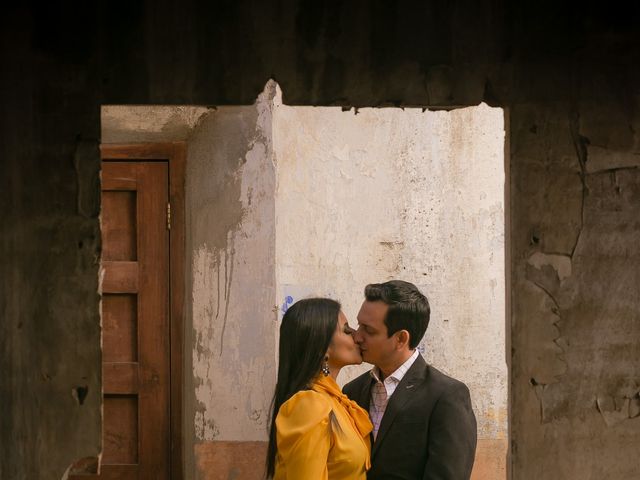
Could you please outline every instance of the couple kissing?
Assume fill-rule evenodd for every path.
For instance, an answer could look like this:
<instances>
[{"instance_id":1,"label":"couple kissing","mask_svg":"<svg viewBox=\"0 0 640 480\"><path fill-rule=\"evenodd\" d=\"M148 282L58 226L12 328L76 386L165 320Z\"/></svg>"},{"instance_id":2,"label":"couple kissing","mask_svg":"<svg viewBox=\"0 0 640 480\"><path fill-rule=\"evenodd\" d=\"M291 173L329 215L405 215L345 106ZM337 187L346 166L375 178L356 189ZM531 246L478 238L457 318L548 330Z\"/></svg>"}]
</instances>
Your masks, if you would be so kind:
<instances>
[{"instance_id":1,"label":"couple kissing","mask_svg":"<svg viewBox=\"0 0 640 480\"><path fill-rule=\"evenodd\" d=\"M469 480L473 466L477 437L476 421L471 405L469 390L463 383L446 375L427 363L417 349L429 323L430 307L427 298L411 283L397 280L365 287L365 298L357 316L358 330L351 329L338 301L325 298L311 298L297 301L285 312L280 329L279 360L277 379L272 408L266 466L267 478L277 480ZM335 380L343 366L361 364L364 360L375 367L346 385L342 392Z\"/></svg>"}]
</instances>

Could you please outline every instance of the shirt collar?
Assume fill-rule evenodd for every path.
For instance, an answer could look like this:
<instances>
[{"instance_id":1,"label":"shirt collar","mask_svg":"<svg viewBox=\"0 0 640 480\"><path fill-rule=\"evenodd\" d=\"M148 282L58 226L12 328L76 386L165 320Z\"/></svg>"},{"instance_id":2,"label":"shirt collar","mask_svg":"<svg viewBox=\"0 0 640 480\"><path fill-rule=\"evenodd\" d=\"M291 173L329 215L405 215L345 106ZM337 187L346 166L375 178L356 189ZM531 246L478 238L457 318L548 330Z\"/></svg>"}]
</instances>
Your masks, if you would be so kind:
<instances>
[{"instance_id":1,"label":"shirt collar","mask_svg":"<svg viewBox=\"0 0 640 480\"><path fill-rule=\"evenodd\" d=\"M412 355L399 367L387 377L399 383L413 364L417 358L419 353L417 349L415 349ZM380 379L379 367L375 367L370 370L370 374L376 382L382 382Z\"/></svg>"}]
</instances>

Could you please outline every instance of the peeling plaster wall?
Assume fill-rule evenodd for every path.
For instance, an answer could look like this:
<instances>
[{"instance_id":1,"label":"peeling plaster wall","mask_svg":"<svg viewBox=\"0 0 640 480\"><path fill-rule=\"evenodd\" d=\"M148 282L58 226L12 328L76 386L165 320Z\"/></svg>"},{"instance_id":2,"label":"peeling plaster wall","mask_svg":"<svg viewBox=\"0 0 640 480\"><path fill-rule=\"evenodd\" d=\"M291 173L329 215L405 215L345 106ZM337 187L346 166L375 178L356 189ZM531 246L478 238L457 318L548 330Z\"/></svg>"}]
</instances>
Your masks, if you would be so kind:
<instances>
[{"instance_id":1,"label":"peeling plaster wall","mask_svg":"<svg viewBox=\"0 0 640 480\"><path fill-rule=\"evenodd\" d=\"M99 215L100 210L99 165L99 107L88 109L82 103L93 104L96 98L87 92L61 106L58 95L69 90L69 82L61 78L64 68L43 59L41 64L32 55L32 21L9 24L14 19L10 10L0 17L0 49L2 61L8 65L0 79L0 478L14 480L59 479L72 462L80 458L97 456L101 450L101 364L98 277L100 242ZM45 85L36 70L43 62L51 66Z\"/></svg>"},{"instance_id":2,"label":"peeling plaster wall","mask_svg":"<svg viewBox=\"0 0 640 480\"><path fill-rule=\"evenodd\" d=\"M574 106L560 104L547 107L545 111L529 106L515 111L516 117L524 120L513 136L516 152L528 151L526 159L517 164L512 181L515 189L512 208L524 214L519 218L514 217L514 277L518 294L513 296L513 374L514 436L513 453L519 479L558 478L608 479L639 478L640 466L636 456L640 427L640 294L640 263L638 253L640 241L640 182L637 129L640 123L633 117L628 119L631 127L628 131L596 123L599 114L578 115ZM593 112L592 104L583 111Z\"/></svg>"},{"instance_id":3,"label":"peeling plaster wall","mask_svg":"<svg viewBox=\"0 0 640 480\"><path fill-rule=\"evenodd\" d=\"M421 346L430 362L469 384L478 416L481 445L478 463L484 474L473 478L500 478L505 476L507 421L507 382L504 321L504 130L502 110L483 106L448 113L406 109L367 109L345 112L338 108L287 107L274 94L277 85L271 81L254 107L222 107L203 118L188 144L188 247L191 252L193 338L186 343L193 351L193 393L188 385L186 423L194 426L195 443L193 450L196 478L219 478L211 472L250 468L258 476L263 460L260 441L266 441L266 417L274 380L277 322L291 295L294 301L310 294L338 297L354 324L365 283L403 277L420 285L430 297L434 312L427 339ZM257 458L241 460L239 453L258 450ZM340 378L343 383L364 370L363 366Z\"/></svg>"},{"instance_id":4,"label":"peeling plaster wall","mask_svg":"<svg viewBox=\"0 0 640 480\"><path fill-rule=\"evenodd\" d=\"M366 109L344 112L339 108L290 107L276 104L273 123L275 155L277 159L276 226L277 281L280 303L285 305L288 296L295 300L308 295L328 295L340 300L351 324L355 326L365 284L399 278L418 284L430 299L433 314L427 334L420 346L430 363L469 384L482 440L500 440L501 466L483 478L505 478L507 423L507 376L505 342L504 226L504 111L484 105L450 112L434 112L417 109ZM343 384L370 366L345 368L340 379Z\"/></svg>"},{"instance_id":5,"label":"peeling plaster wall","mask_svg":"<svg viewBox=\"0 0 640 480\"><path fill-rule=\"evenodd\" d=\"M247 463L253 469L262 452L263 444L252 440L264 440L266 429L265 418L274 382L275 334L273 286L274 272L274 167L271 143L272 100L276 84L270 81L254 106L212 108L193 106L102 106L102 143L126 143L187 141L187 232L189 313L186 326L185 403L183 421L188 478L210 478L211 472L238 467L237 449L255 448L260 452ZM222 460L220 451L229 459Z\"/></svg>"},{"instance_id":6,"label":"peeling plaster wall","mask_svg":"<svg viewBox=\"0 0 640 480\"><path fill-rule=\"evenodd\" d=\"M640 477L636 448L640 440L632 385L640 383L637 329L640 300L632 273L640 270L637 252L633 178L640 166L637 134L640 91L640 9L637 2L584 2L422 1L278 2L185 2L130 3L108 2L7 5L0 17L0 50L5 68L0 78L0 311L0 405L7 414L0 417L0 478L59 478L73 459L100 451L100 359L99 297L96 292L100 249L98 237L100 109L101 104L251 105L269 77L278 79L289 105L399 106L470 106L483 102L509 108L510 163L511 347L512 478L517 479L615 479ZM556 282L552 270L562 257L571 256L571 276L550 292L559 306L538 286ZM82 407L76 403L71 392L88 375L89 393ZM539 400L540 387L530 381L551 382L553 395ZM52 366L65 374L47 377L41 372ZM609 169L628 168L611 183ZM620 372L625 372L630 388L621 388ZM542 421L541 405L549 415ZM617 282L629 277L627 287Z\"/></svg>"},{"instance_id":7,"label":"peeling plaster wall","mask_svg":"<svg viewBox=\"0 0 640 480\"><path fill-rule=\"evenodd\" d=\"M245 107L221 107L204 117L189 140L186 177L187 245L189 272L189 326L186 341L188 361L186 372L193 372L193 378L186 381L185 423L187 427L187 470L190 478L205 478L221 466L207 464L206 459L223 442L265 440L268 411L275 377L275 246L274 199L275 171L271 141L271 113L275 84L270 83L254 105Z\"/></svg>"},{"instance_id":8,"label":"peeling plaster wall","mask_svg":"<svg viewBox=\"0 0 640 480\"><path fill-rule=\"evenodd\" d=\"M124 144L185 141L189 138L199 122L211 109L206 107L194 106L164 106L160 105L148 106L106 105L101 107L101 144Z\"/></svg>"}]
</instances>

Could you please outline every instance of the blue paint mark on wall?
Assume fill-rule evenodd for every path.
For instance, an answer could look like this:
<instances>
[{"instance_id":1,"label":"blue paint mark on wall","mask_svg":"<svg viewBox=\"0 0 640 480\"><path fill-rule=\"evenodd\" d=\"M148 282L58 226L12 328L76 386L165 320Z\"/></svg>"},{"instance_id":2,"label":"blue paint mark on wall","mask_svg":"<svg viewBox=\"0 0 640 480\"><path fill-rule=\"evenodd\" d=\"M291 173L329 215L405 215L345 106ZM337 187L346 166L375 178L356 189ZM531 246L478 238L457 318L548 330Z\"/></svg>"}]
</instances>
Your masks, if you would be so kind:
<instances>
[{"instance_id":1,"label":"blue paint mark on wall","mask_svg":"<svg viewBox=\"0 0 640 480\"><path fill-rule=\"evenodd\" d=\"M328 292L309 285L287 284L281 284L282 292L282 301L278 310L279 320L281 320L286 311L296 302L301 299L320 296L321 297L336 298L332 292Z\"/></svg>"},{"instance_id":2,"label":"blue paint mark on wall","mask_svg":"<svg viewBox=\"0 0 640 480\"><path fill-rule=\"evenodd\" d=\"M290 295L286 295L281 307L281 312L284 316L284 314L293 303L293 297Z\"/></svg>"}]
</instances>

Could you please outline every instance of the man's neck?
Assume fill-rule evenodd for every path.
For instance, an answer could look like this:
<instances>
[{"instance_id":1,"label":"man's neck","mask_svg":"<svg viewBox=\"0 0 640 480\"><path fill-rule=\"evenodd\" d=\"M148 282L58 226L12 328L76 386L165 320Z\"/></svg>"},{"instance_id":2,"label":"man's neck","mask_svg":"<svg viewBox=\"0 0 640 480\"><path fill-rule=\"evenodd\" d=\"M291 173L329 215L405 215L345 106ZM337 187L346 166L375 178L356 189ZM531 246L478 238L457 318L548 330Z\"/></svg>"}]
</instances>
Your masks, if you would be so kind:
<instances>
[{"instance_id":1,"label":"man's neck","mask_svg":"<svg viewBox=\"0 0 640 480\"><path fill-rule=\"evenodd\" d=\"M412 349L400 352L400 355L387 365L383 366L378 366L378 371L382 381L394 372L410 358L414 353L416 349L410 350Z\"/></svg>"}]
</instances>

